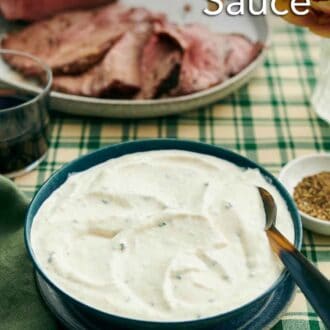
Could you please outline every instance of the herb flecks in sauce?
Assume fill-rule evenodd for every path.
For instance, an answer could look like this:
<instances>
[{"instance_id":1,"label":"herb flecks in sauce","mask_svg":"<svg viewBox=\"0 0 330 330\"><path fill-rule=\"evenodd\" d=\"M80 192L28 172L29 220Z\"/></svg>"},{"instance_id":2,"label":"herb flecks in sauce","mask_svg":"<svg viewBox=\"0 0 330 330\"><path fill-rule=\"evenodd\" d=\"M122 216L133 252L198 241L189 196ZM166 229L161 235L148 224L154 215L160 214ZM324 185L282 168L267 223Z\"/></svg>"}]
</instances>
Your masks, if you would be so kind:
<instances>
[{"instance_id":1,"label":"herb flecks in sauce","mask_svg":"<svg viewBox=\"0 0 330 330\"><path fill-rule=\"evenodd\" d=\"M50 252L47 260L48 263L52 263L53 262L53 258L55 254L55 252L51 252L51 254Z\"/></svg>"},{"instance_id":2,"label":"herb flecks in sauce","mask_svg":"<svg viewBox=\"0 0 330 330\"><path fill-rule=\"evenodd\" d=\"M225 200L224 205L226 209L231 209L233 207L232 203L231 203L227 201L226 202Z\"/></svg>"},{"instance_id":3,"label":"herb flecks in sauce","mask_svg":"<svg viewBox=\"0 0 330 330\"><path fill-rule=\"evenodd\" d=\"M274 194L281 217L278 221L288 238L292 241L293 231L286 205L274 187L268 186L261 174L256 170L245 171L223 160L203 155L179 151L160 151L135 154L117 158L83 172L70 176L66 182L44 202L34 220L31 232L32 247L38 261L51 280L69 294L80 301L108 313L151 321L181 321L194 320L196 316L207 317L219 314L247 303L267 290L279 278L282 267L269 256L272 252L264 230L264 215L260 207L260 197L255 187L256 183L268 189ZM246 262L250 250L259 255L255 277L250 277ZM235 212L226 211L224 201L229 201L235 206ZM57 252L52 263L46 262L50 251ZM243 297L239 294L247 285L249 289ZM237 232L242 232L242 239L237 238ZM219 297L214 303L208 299ZM72 222L79 219L79 225ZM106 205L102 200L111 202ZM165 178L165 172L171 180ZM163 210L165 204L169 209Z\"/></svg>"}]
</instances>

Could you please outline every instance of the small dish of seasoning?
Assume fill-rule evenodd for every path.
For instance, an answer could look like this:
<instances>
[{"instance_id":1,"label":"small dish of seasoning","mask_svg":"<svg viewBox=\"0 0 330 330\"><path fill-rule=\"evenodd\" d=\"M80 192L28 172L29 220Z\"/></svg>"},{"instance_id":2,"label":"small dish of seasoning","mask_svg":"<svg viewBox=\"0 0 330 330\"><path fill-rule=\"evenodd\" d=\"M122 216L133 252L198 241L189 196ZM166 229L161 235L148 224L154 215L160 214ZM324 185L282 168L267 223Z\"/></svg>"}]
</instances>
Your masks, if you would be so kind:
<instances>
[{"instance_id":1,"label":"small dish of seasoning","mask_svg":"<svg viewBox=\"0 0 330 330\"><path fill-rule=\"evenodd\" d=\"M279 177L280 180L292 195L298 208L305 228L314 232L324 235L330 235L330 153L317 154L309 155L298 158L288 163L282 170Z\"/></svg>"}]
</instances>

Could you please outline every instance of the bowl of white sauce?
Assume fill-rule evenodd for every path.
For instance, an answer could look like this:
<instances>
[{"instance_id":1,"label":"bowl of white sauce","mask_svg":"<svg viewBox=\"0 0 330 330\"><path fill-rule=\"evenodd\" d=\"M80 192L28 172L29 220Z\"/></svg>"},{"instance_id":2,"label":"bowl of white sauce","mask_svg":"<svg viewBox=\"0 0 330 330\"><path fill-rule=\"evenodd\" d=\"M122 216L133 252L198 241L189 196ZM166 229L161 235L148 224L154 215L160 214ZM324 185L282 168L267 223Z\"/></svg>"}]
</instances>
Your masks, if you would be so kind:
<instances>
[{"instance_id":1,"label":"bowl of white sauce","mask_svg":"<svg viewBox=\"0 0 330 330\"><path fill-rule=\"evenodd\" d=\"M78 159L60 169L41 188L30 205L25 224L25 237L27 249L37 273L61 297L89 319L107 326L135 329L234 329L246 326L269 305L279 287L292 286L292 281L272 251L264 229L265 217L257 186L265 187L273 195L278 207L277 226L297 248L301 248L302 232L299 214L289 194L277 180L262 167L235 153L218 147L195 142L164 139L131 142L110 146Z\"/></svg>"}]
</instances>

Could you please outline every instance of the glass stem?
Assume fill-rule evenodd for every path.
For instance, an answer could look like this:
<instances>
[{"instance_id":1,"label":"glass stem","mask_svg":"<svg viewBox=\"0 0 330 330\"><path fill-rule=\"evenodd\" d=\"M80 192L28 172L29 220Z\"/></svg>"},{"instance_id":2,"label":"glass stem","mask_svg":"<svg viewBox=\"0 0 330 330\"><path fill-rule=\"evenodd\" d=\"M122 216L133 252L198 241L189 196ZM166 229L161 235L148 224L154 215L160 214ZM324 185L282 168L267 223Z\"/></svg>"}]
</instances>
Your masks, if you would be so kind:
<instances>
[{"instance_id":1,"label":"glass stem","mask_svg":"<svg viewBox=\"0 0 330 330\"><path fill-rule=\"evenodd\" d=\"M323 38L321 41L321 57L319 63L319 71L317 75L317 80L315 90L314 90L311 102L314 109L318 116L329 123L330 123L330 38Z\"/></svg>"}]
</instances>

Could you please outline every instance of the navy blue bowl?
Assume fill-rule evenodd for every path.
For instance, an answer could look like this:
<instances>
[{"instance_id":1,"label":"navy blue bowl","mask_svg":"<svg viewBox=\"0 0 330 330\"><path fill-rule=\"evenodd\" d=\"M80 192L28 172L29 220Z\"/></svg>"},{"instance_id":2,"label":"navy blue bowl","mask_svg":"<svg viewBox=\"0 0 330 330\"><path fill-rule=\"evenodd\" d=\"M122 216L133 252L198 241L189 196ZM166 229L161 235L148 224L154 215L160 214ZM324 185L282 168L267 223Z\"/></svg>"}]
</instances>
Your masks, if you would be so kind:
<instances>
[{"instance_id":1,"label":"navy blue bowl","mask_svg":"<svg viewBox=\"0 0 330 330\"><path fill-rule=\"evenodd\" d=\"M45 273L42 268L37 262L31 246L31 228L35 215L45 200L66 181L70 173L81 172L106 161L110 159L133 153L156 150L184 150L214 156L231 162L242 168L259 169L263 176L276 187L284 200L285 200L293 222L295 236L294 243L297 248L301 249L302 239L302 229L299 214L289 194L276 178L262 167L248 159L226 149L196 142L167 139L159 139L155 140L146 140L124 143L107 147L80 158L68 164L55 173L41 188L32 201L27 214L25 225L25 244L36 271L66 302L89 319L110 328L138 329L215 329L236 329L249 322L256 315L264 309L278 288L291 283L291 278L285 270L273 285L264 293L252 301L234 310L212 317L192 321L180 322L152 322L121 317L103 312L85 304L75 299L57 287Z\"/></svg>"}]
</instances>

